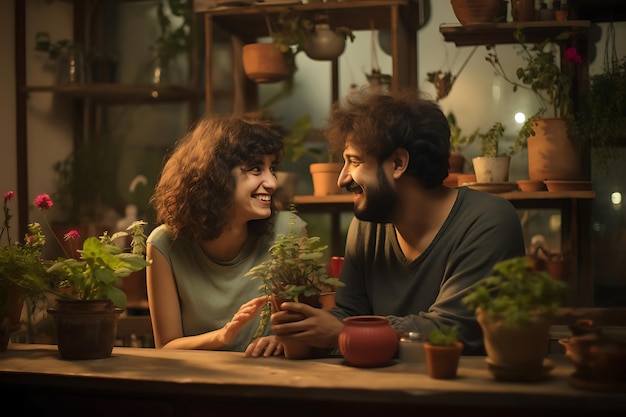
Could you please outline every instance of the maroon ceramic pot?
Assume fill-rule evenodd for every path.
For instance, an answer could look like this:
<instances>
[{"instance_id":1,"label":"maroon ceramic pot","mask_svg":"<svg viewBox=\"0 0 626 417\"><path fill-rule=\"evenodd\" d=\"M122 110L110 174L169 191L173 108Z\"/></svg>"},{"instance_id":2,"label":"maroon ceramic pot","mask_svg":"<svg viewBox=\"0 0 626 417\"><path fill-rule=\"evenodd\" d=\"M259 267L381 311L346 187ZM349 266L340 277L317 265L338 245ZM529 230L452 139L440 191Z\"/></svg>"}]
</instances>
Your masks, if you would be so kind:
<instances>
[{"instance_id":1,"label":"maroon ceramic pot","mask_svg":"<svg viewBox=\"0 0 626 417\"><path fill-rule=\"evenodd\" d=\"M387 365L396 353L398 346L398 334L390 325L387 319L382 316L373 316L355 316L344 319L344 325L339 335L338 341L339 345L339 349L345 360L350 364L357 367L377 367Z\"/></svg>"}]
</instances>

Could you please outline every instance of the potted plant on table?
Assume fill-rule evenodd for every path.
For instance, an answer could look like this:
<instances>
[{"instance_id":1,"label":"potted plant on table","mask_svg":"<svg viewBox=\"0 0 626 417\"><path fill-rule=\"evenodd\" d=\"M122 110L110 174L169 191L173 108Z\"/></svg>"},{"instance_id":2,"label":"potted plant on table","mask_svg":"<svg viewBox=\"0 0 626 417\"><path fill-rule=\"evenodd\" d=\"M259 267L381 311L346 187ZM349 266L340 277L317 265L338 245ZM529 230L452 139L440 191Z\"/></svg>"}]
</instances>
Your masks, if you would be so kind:
<instances>
[{"instance_id":1,"label":"potted plant on table","mask_svg":"<svg viewBox=\"0 0 626 417\"><path fill-rule=\"evenodd\" d=\"M331 291L338 286L345 285L336 278L332 278L328 276L326 264L322 260L324 253L328 246L320 244L320 238L316 236L310 237L302 234L300 230L296 230L295 221L291 226L288 234L278 234L276 242L269 248L270 258L251 269L246 275L252 279L259 279L263 281L259 288L262 294L268 295L268 302L265 307L260 325L256 332L255 337L262 335L269 323L269 317L272 311L279 311L281 303L287 301L302 302L315 307L321 307L320 296L324 291ZM297 344L286 343L284 349L286 358L298 359L303 353ZM295 205L291 205L291 213L297 213Z\"/></svg>"},{"instance_id":2,"label":"potted plant on table","mask_svg":"<svg viewBox=\"0 0 626 417\"><path fill-rule=\"evenodd\" d=\"M544 360L549 348L549 331L554 315L566 296L567 286L564 282L555 280L545 271L536 270L532 260L525 256L500 261L494 266L493 274L485 278L463 298L463 302L471 311L475 311L478 322L482 328L489 367L495 378L502 380L535 381L546 378L552 366Z\"/></svg>"},{"instance_id":3,"label":"potted plant on table","mask_svg":"<svg viewBox=\"0 0 626 417\"><path fill-rule=\"evenodd\" d=\"M19 330L21 326L20 322L24 301L30 300L33 307L44 302L46 293L51 292L54 287L53 277L45 271L49 263L42 258L42 250L46 242L40 223L30 223L23 243L11 242L10 229L11 216L8 203L16 196L12 190L3 195L3 204L4 220L0 234L0 239L6 239L6 246L0 246L0 351L6 351L11 333ZM51 207L51 203L43 202L38 208L45 210ZM37 202L42 200L38 197Z\"/></svg>"},{"instance_id":4,"label":"potted plant on table","mask_svg":"<svg viewBox=\"0 0 626 417\"><path fill-rule=\"evenodd\" d=\"M539 109L522 124L515 141L516 147L521 148L528 147L529 178L533 181L556 180L578 180L582 174L582 167L579 150L583 144L575 144L567 133L573 119L573 102L570 95L573 80L570 74L576 72L575 64L581 62L582 58L574 47L567 48L563 54L563 61L558 66L553 48L554 44L550 38L534 45L527 45L522 29L517 29L513 35L521 48L520 53L527 65L516 70L517 82L507 75L498 56L496 46L487 46L489 52L486 58L498 75L513 86L513 92L522 89L530 90L538 100ZM570 34L564 31L556 40L566 39ZM561 66L567 66L567 70L562 69Z\"/></svg>"},{"instance_id":5,"label":"potted plant on table","mask_svg":"<svg viewBox=\"0 0 626 417\"><path fill-rule=\"evenodd\" d=\"M456 377L461 354L463 349L463 345L457 338L459 325L453 326L447 326L440 328L435 328L429 332L427 341L424 343L424 347L428 372L430 377L436 379L451 379Z\"/></svg>"},{"instance_id":6,"label":"potted plant on table","mask_svg":"<svg viewBox=\"0 0 626 417\"><path fill-rule=\"evenodd\" d=\"M455 173L462 173L466 160L465 156L461 152L462 147L471 145L479 134L479 129L477 128L471 133L468 135L463 135L461 127L457 124L456 115L451 111L447 114L447 118L450 128L450 151L451 153L449 158L450 168L450 172Z\"/></svg>"},{"instance_id":7,"label":"potted plant on table","mask_svg":"<svg viewBox=\"0 0 626 417\"><path fill-rule=\"evenodd\" d=\"M147 267L152 262L145 259L146 239L144 228L146 222L140 220L132 223L126 230L109 235L106 231L99 237L90 237L85 240L81 249L77 249L79 260L72 257L58 259L46 270L60 279L62 292L55 307L47 310L54 317L59 351L62 357L69 359L92 359L110 357L115 340L119 315L123 312L126 302L126 295L117 285L119 280ZM132 237L129 251L119 246L115 241L120 239L125 243L128 236ZM77 231L70 231L64 238L68 241L79 237Z\"/></svg>"}]
</instances>

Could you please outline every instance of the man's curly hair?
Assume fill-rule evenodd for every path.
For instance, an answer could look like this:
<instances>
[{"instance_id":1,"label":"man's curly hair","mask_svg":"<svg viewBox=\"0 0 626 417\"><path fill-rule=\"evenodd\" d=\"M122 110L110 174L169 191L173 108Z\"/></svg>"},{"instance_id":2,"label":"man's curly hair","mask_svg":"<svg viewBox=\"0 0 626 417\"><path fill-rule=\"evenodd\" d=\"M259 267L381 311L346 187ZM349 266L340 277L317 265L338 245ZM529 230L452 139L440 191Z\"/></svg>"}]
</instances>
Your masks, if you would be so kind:
<instances>
[{"instance_id":1,"label":"man's curly hair","mask_svg":"<svg viewBox=\"0 0 626 417\"><path fill-rule=\"evenodd\" d=\"M427 189L442 184L444 179L448 176L450 148L450 128L446 116L434 101L421 98L415 91L404 90L397 93L387 94L380 94L362 90L348 97L347 104L336 103L330 115L325 131L331 149L335 152L342 152L348 139L367 154L375 156L379 162L384 162L397 148L404 148L409 152L410 160L406 174L413 176Z\"/></svg>"},{"instance_id":2,"label":"man's curly hair","mask_svg":"<svg viewBox=\"0 0 626 417\"><path fill-rule=\"evenodd\" d=\"M182 237L198 242L217 238L234 215L234 200L236 181L231 171L238 166L258 161L263 155L276 155L278 165L284 154L284 145L282 136L274 129L269 121L247 119L233 115L209 115L204 118L178 142L163 168L151 201L157 216L157 222L166 224L173 238ZM253 233L262 234L270 232L276 208L272 202L272 215L268 218L249 222L250 229Z\"/></svg>"}]
</instances>

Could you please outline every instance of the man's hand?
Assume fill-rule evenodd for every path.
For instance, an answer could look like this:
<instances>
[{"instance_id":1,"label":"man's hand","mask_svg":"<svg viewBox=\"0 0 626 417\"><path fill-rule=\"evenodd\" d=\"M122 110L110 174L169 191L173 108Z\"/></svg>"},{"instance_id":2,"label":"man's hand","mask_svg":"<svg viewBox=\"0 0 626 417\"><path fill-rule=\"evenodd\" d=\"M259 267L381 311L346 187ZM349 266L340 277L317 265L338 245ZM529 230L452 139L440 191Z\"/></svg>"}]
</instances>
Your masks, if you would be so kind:
<instances>
[{"instance_id":1,"label":"man's hand","mask_svg":"<svg viewBox=\"0 0 626 417\"><path fill-rule=\"evenodd\" d=\"M271 324L270 331L275 334L278 340L296 340L318 348L336 348L338 345L338 336L343 326L342 322L334 316L321 308L315 308L303 303L285 302L280 307L283 311L276 312L271 315L270 320Z\"/></svg>"}]
</instances>

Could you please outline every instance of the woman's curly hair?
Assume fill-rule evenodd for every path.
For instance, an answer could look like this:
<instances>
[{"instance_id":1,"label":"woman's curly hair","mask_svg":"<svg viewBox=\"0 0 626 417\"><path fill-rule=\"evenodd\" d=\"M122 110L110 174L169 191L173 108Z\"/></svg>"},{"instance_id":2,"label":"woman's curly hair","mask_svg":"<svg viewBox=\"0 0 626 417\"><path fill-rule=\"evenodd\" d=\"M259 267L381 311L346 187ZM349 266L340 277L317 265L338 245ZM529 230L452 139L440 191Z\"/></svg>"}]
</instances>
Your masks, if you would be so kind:
<instances>
[{"instance_id":1,"label":"woman's curly hair","mask_svg":"<svg viewBox=\"0 0 626 417\"><path fill-rule=\"evenodd\" d=\"M434 101L420 98L416 92L406 90L390 94L379 94L363 90L347 97L347 105L336 103L330 115L325 131L331 149L335 152L343 151L347 139L367 154L375 156L379 162L384 162L397 148L404 148L409 152L410 158L406 173L416 178L425 187L430 188L442 184L444 179L448 176L450 148L450 128L446 116Z\"/></svg>"},{"instance_id":2,"label":"woman's curly hair","mask_svg":"<svg viewBox=\"0 0 626 417\"><path fill-rule=\"evenodd\" d=\"M161 172L151 203L156 212L157 222L166 224L173 238L184 237L198 242L217 238L234 216L234 200L236 181L231 170L237 166L258 161L263 155L275 155L277 165L284 155L284 145L282 136L274 129L269 121L247 119L233 115L216 115L212 114L205 117L177 143ZM272 214L269 218L251 221L249 225L251 232L259 234L268 233L271 229L276 208L272 202Z\"/></svg>"}]
</instances>

